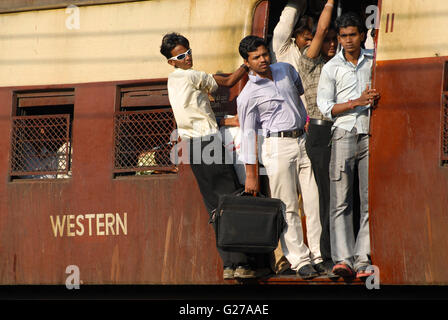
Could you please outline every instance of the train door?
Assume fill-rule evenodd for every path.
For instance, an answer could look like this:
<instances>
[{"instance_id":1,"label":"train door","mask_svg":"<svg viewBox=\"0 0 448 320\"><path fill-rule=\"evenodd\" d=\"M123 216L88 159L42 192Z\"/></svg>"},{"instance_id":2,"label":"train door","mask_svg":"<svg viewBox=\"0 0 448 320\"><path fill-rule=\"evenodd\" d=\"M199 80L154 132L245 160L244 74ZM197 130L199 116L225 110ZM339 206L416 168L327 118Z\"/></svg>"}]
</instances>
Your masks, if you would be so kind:
<instances>
[{"instance_id":1,"label":"train door","mask_svg":"<svg viewBox=\"0 0 448 320\"><path fill-rule=\"evenodd\" d=\"M394 284L448 284L446 268L448 240L446 233L448 225L448 217L447 120L447 72L448 50L445 33L448 26L448 2L441 0L430 1L406 0L399 1L381 0L380 4L381 14L374 85L381 93L381 98L372 116L371 128L370 201L372 240L374 258L382 274L382 281Z\"/></svg>"}]
</instances>

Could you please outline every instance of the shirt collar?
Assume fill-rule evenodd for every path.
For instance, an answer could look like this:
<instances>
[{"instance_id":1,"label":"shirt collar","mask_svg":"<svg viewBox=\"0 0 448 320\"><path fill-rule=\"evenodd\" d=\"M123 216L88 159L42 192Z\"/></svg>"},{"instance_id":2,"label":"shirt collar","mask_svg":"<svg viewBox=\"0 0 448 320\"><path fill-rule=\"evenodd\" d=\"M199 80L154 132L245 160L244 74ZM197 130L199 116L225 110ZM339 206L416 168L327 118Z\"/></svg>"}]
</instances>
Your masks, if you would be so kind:
<instances>
[{"instance_id":1,"label":"shirt collar","mask_svg":"<svg viewBox=\"0 0 448 320\"><path fill-rule=\"evenodd\" d=\"M363 59L364 61L364 56L371 58L373 58L373 50L367 50L363 48L361 48L361 52L358 61L358 65ZM338 54L339 58L344 62L345 62L349 63L347 59L345 57L344 53L344 49L342 49Z\"/></svg>"},{"instance_id":2,"label":"shirt collar","mask_svg":"<svg viewBox=\"0 0 448 320\"><path fill-rule=\"evenodd\" d=\"M261 83L269 80L270 79L261 77L253 72L254 71L250 71L250 73L248 75L250 81L254 83ZM274 68L272 68L272 63L270 66L273 77L274 77Z\"/></svg>"}]
</instances>

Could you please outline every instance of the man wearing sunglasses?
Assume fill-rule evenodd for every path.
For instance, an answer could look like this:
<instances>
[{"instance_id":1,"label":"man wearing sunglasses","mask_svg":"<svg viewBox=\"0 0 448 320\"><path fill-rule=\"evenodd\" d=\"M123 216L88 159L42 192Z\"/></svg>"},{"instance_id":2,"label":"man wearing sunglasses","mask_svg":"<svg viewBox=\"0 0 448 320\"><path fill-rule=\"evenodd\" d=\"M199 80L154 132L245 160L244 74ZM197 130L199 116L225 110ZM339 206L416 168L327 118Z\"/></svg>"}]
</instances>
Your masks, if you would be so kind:
<instances>
[{"instance_id":1,"label":"man wearing sunglasses","mask_svg":"<svg viewBox=\"0 0 448 320\"><path fill-rule=\"evenodd\" d=\"M201 71L192 70L193 62L192 51L189 45L189 41L182 35L175 33L170 33L163 37L160 51L167 59L168 64L172 65L175 69L168 77L168 90L169 98L177 125L178 133L182 141L188 145L190 166L199 186L202 197L208 212L211 218L218 205L219 195L233 193L241 188L232 162L228 164L224 161L225 153L215 116L210 105L208 94L215 91L220 86L233 87L247 72L247 68L243 65L229 76L212 75ZM227 280L237 278L247 279L258 277L254 269L256 261L255 256L237 252L224 251L217 248L224 265L223 279ZM210 162L203 154L208 154L210 149L214 149L214 161ZM217 154L223 155L220 159L215 159Z\"/></svg>"}]
</instances>

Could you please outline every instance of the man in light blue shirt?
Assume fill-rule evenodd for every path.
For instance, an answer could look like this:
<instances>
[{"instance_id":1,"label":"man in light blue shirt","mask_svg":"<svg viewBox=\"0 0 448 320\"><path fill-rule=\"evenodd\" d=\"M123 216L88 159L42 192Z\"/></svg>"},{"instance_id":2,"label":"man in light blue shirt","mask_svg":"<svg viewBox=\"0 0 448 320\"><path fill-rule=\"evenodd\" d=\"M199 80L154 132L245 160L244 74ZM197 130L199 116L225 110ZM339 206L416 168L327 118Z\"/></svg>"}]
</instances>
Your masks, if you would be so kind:
<instances>
[{"instance_id":1,"label":"man in light blue shirt","mask_svg":"<svg viewBox=\"0 0 448 320\"><path fill-rule=\"evenodd\" d=\"M257 171L257 146L256 139L259 128L263 131L264 140L262 146L262 161L267 171L270 189L272 197L282 200L286 207L285 214L286 226L280 237L281 247L286 258L291 265L291 269L304 279L311 279L319 275L313 266L322 263L320 248L321 225L319 215L319 202L318 191L310 161L305 150L306 135L304 130L307 114L300 97L304 93L300 77L292 65L285 63L270 64L270 58L267 46L263 39L253 36L247 36L240 43L239 51L250 71L249 80L237 99L238 113L242 135L240 160L246 164L246 176L245 191L251 193L259 191ZM299 200L298 189L302 194L307 231L308 247L304 242L301 221L299 214Z\"/></svg>"},{"instance_id":2,"label":"man in light blue shirt","mask_svg":"<svg viewBox=\"0 0 448 320\"><path fill-rule=\"evenodd\" d=\"M364 278L369 275L370 253L368 198L369 114L371 105L379 98L379 94L374 89L370 89L371 81L371 70L373 62L373 52L360 48L365 36L364 28L360 18L350 12L339 17L336 21L336 26L338 33L338 40L344 49L323 67L318 87L317 104L323 115L334 121L332 129L332 145L330 165L330 228L332 257L335 264L333 273L345 277L353 277L355 271L358 278ZM356 166L358 166L360 203L360 229L355 240L353 225L353 182Z\"/></svg>"}]
</instances>

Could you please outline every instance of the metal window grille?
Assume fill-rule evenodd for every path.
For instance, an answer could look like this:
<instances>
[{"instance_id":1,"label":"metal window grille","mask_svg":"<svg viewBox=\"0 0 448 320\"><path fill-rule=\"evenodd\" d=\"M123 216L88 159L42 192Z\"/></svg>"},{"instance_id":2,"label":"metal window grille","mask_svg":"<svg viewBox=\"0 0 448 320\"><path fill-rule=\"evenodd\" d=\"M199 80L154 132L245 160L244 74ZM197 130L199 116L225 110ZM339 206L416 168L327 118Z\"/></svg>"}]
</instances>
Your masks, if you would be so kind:
<instances>
[{"instance_id":1,"label":"metal window grille","mask_svg":"<svg viewBox=\"0 0 448 320\"><path fill-rule=\"evenodd\" d=\"M209 94L209 98L211 105L211 107L216 117L221 117L227 114L234 114L237 108L236 103L236 97L231 102L231 93L229 88L223 87L219 87L213 94Z\"/></svg>"},{"instance_id":2,"label":"metal window grille","mask_svg":"<svg viewBox=\"0 0 448 320\"><path fill-rule=\"evenodd\" d=\"M12 151L10 173L11 176L29 176L29 178L54 178L65 177L69 174L70 166L70 115L66 114L64 115L15 116L12 120L12 130L11 149Z\"/></svg>"},{"instance_id":3,"label":"metal window grille","mask_svg":"<svg viewBox=\"0 0 448 320\"><path fill-rule=\"evenodd\" d=\"M171 139L176 126L173 113L167 108L162 110L138 111L131 111L117 112L115 115L115 123L114 172L137 172L137 174L149 174L165 172L176 172L176 168L170 159L170 153L173 146Z\"/></svg>"},{"instance_id":4,"label":"metal window grille","mask_svg":"<svg viewBox=\"0 0 448 320\"><path fill-rule=\"evenodd\" d=\"M443 93L443 98L442 111L441 118L442 122L441 127L441 159L442 165L448 165L448 92Z\"/></svg>"}]
</instances>

